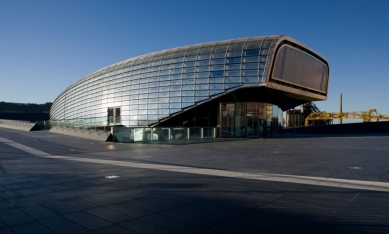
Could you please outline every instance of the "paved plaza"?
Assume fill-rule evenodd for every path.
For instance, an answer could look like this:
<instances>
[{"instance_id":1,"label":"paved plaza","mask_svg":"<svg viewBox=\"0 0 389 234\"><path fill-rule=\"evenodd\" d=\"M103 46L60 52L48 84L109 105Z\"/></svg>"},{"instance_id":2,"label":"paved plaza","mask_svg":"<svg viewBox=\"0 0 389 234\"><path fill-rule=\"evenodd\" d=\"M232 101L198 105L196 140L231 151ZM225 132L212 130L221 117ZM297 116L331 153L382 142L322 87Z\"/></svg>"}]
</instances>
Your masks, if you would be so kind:
<instances>
[{"instance_id":1,"label":"paved plaza","mask_svg":"<svg viewBox=\"0 0 389 234\"><path fill-rule=\"evenodd\" d=\"M126 144L96 141L51 133L47 131L29 132L0 128L0 233L72 233L215 233L389 233L389 135L369 135L330 137L291 137L267 139L250 139L206 141L175 143L144 144L140 143Z\"/></svg>"}]
</instances>

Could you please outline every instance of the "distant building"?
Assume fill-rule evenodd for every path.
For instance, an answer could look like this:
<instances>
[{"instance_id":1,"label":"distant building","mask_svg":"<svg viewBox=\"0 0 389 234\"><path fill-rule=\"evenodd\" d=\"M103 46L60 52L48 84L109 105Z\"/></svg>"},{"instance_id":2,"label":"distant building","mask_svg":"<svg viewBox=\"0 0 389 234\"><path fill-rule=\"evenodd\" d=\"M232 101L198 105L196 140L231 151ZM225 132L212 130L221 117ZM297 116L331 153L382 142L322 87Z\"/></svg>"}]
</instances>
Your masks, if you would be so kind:
<instances>
[{"instance_id":1,"label":"distant building","mask_svg":"<svg viewBox=\"0 0 389 234\"><path fill-rule=\"evenodd\" d=\"M50 114L52 120L70 122L74 121L104 125L141 126L219 127L219 137L256 137L270 132L277 133L282 120L282 111L310 101L326 100L329 77L329 66L326 60L307 46L287 36L264 36L199 44L161 51L129 59L101 69L83 78L70 86L57 97L52 106Z\"/></svg>"}]
</instances>

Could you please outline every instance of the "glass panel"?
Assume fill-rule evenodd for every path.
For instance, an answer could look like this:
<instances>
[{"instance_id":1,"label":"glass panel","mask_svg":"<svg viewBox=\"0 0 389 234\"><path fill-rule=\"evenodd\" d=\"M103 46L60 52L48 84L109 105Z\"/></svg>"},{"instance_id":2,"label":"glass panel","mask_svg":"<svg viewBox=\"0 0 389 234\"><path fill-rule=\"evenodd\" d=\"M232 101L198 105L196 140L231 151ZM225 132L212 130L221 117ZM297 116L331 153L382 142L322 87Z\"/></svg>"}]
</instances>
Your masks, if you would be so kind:
<instances>
[{"instance_id":1,"label":"glass panel","mask_svg":"<svg viewBox=\"0 0 389 234\"><path fill-rule=\"evenodd\" d=\"M183 74L179 74L175 75L171 75L170 77L172 80L175 79L181 79L182 75Z\"/></svg>"},{"instance_id":2,"label":"glass panel","mask_svg":"<svg viewBox=\"0 0 389 234\"><path fill-rule=\"evenodd\" d=\"M245 56L250 56L259 55L259 50L245 50L243 54Z\"/></svg>"},{"instance_id":3,"label":"glass panel","mask_svg":"<svg viewBox=\"0 0 389 234\"><path fill-rule=\"evenodd\" d=\"M175 58L173 59L173 63L176 63L181 62L185 59L182 57L180 58Z\"/></svg>"},{"instance_id":4,"label":"glass panel","mask_svg":"<svg viewBox=\"0 0 389 234\"><path fill-rule=\"evenodd\" d=\"M193 79L184 79L183 82L183 84L194 84L195 82L195 80Z\"/></svg>"},{"instance_id":5,"label":"glass panel","mask_svg":"<svg viewBox=\"0 0 389 234\"><path fill-rule=\"evenodd\" d=\"M194 96L194 91L183 91L182 94L184 96Z\"/></svg>"},{"instance_id":6,"label":"glass panel","mask_svg":"<svg viewBox=\"0 0 389 234\"><path fill-rule=\"evenodd\" d=\"M240 76L240 71L226 71L225 74L225 76Z\"/></svg>"},{"instance_id":7,"label":"glass panel","mask_svg":"<svg viewBox=\"0 0 389 234\"><path fill-rule=\"evenodd\" d=\"M176 74L181 73L182 69L173 69L175 70L171 70L171 74Z\"/></svg>"},{"instance_id":8,"label":"glass panel","mask_svg":"<svg viewBox=\"0 0 389 234\"><path fill-rule=\"evenodd\" d=\"M231 63L240 63L241 62L241 58L227 58L226 60L226 64Z\"/></svg>"},{"instance_id":9,"label":"glass panel","mask_svg":"<svg viewBox=\"0 0 389 234\"><path fill-rule=\"evenodd\" d=\"M224 89L224 84L211 84L210 87L210 89Z\"/></svg>"},{"instance_id":10,"label":"glass panel","mask_svg":"<svg viewBox=\"0 0 389 234\"><path fill-rule=\"evenodd\" d=\"M187 103L182 103L182 108L184 108L194 105L194 102L193 104L194 100L193 99L193 102Z\"/></svg>"},{"instance_id":11,"label":"glass panel","mask_svg":"<svg viewBox=\"0 0 389 234\"><path fill-rule=\"evenodd\" d=\"M202 101L207 99L209 97L195 97L195 102L197 102Z\"/></svg>"},{"instance_id":12,"label":"glass panel","mask_svg":"<svg viewBox=\"0 0 389 234\"><path fill-rule=\"evenodd\" d=\"M207 96L208 94L208 90L206 91L196 91L195 94L197 96Z\"/></svg>"},{"instance_id":13,"label":"glass panel","mask_svg":"<svg viewBox=\"0 0 389 234\"><path fill-rule=\"evenodd\" d=\"M196 60L196 56L187 56L185 59L185 61L192 61Z\"/></svg>"},{"instance_id":14,"label":"glass panel","mask_svg":"<svg viewBox=\"0 0 389 234\"><path fill-rule=\"evenodd\" d=\"M244 63L242 66L243 69L258 69L259 65L258 63Z\"/></svg>"},{"instance_id":15,"label":"glass panel","mask_svg":"<svg viewBox=\"0 0 389 234\"><path fill-rule=\"evenodd\" d=\"M198 72L208 71L209 69L209 67L208 66L205 66L201 67L197 67L196 70Z\"/></svg>"},{"instance_id":16,"label":"glass panel","mask_svg":"<svg viewBox=\"0 0 389 234\"><path fill-rule=\"evenodd\" d=\"M239 51L235 52L228 52L226 57L238 57L242 55L242 51Z\"/></svg>"},{"instance_id":17,"label":"glass panel","mask_svg":"<svg viewBox=\"0 0 389 234\"><path fill-rule=\"evenodd\" d=\"M177 96L181 96L181 92L170 92L170 97ZM171 98L171 100L172 100L172 99Z\"/></svg>"},{"instance_id":18,"label":"glass panel","mask_svg":"<svg viewBox=\"0 0 389 234\"><path fill-rule=\"evenodd\" d=\"M248 49L258 49L262 46L261 45L260 43L256 44L249 44L245 45L245 47L243 48Z\"/></svg>"},{"instance_id":19,"label":"glass panel","mask_svg":"<svg viewBox=\"0 0 389 234\"><path fill-rule=\"evenodd\" d=\"M244 45L232 45L234 46L230 46L228 49L228 51L237 50L242 50L243 46Z\"/></svg>"},{"instance_id":20,"label":"glass panel","mask_svg":"<svg viewBox=\"0 0 389 234\"><path fill-rule=\"evenodd\" d=\"M172 91L176 91L181 90L181 86L179 85L173 85L175 86L170 86L170 90Z\"/></svg>"},{"instance_id":21,"label":"glass panel","mask_svg":"<svg viewBox=\"0 0 389 234\"><path fill-rule=\"evenodd\" d=\"M187 73L189 74L184 74L183 78L185 79L190 78L194 78L195 77L195 73ZM195 68L191 69L191 70L195 70L193 69Z\"/></svg>"},{"instance_id":22,"label":"glass panel","mask_svg":"<svg viewBox=\"0 0 389 234\"><path fill-rule=\"evenodd\" d=\"M209 85L207 84L202 84L200 85L196 85L196 90L208 89L207 90L209 89ZM199 95L202 96L204 95Z\"/></svg>"},{"instance_id":23,"label":"glass panel","mask_svg":"<svg viewBox=\"0 0 389 234\"><path fill-rule=\"evenodd\" d=\"M172 97L174 98L170 98L170 102L181 102L181 97Z\"/></svg>"},{"instance_id":24,"label":"glass panel","mask_svg":"<svg viewBox=\"0 0 389 234\"><path fill-rule=\"evenodd\" d=\"M225 91L223 90L210 90L209 94L210 96L222 93Z\"/></svg>"},{"instance_id":25,"label":"glass panel","mask_svg":"<svg viewBox=\"0 0 389 234\"><path fill-rule=\"evenodd\" d=\"M225 53L214 53L213 55L212 53L212 58L224 58L225 57Z\"/></svg>"},{"instance_id":26,"label":"glass panel","mask_svg":"<svg viewBox=\"0 0 389 234\"><path fill-rule=\"evenodd\" d=\"M184 69L184 73L188 73L196 71L195 70L195 68L193 67L191 68L186 68Z\"/></svg>"},{"instance_id":27,"label":"glass panel","mask_svg":"<svg viewBox=\"0 0 389 234\"><path fill-rule=\"evenodd\" d=\"M163 82L159 82L159 86L169 86L170 85L170 81L161 81Z\"/></svg>"},{"instance_id":28,"label":"glass panel","mask_svg":"<svg viewBox=\"0 0 389 234\"><path fill-rule=\"evenodd\" d=\"M223 59L219 59L215 60L211 60L211 64L224 64L225 60Z\"/></svg>"},{"instance_id":29,"label":"glass panel","mask_svg":"<svg viewBox=\"0 0 389 234\"><path fill-rule=\"evenodd\" d=\"M171 80L171 85L178 85L182 83L182 80L173 80L172 82Z\"/></svg>"},{"instance_id":30,"label":"glass panel","mask_svg":"<svg viewBox=\"0 0 389 234\"><path fill-rule=\"evenodd\" d=\"M158 88L156 87L154 88L149 88L149 92L151 93L158 92Z\"/></svg>"},{"instance_id":31,"label":"glass panel","mask_svg":"<svg viewBox=\"0 0 389 234\"><path fill-rule=\"evenodd\" d=\"M162 103L158 104L158 106L159 110L160 110L164 109L169 108L169 104L160 104Z\"/></svg>"},{"instance_id":32,"label":"glass panel","mask_svg":"<svg viewBox=\"0 0 389 234\"><path fill-rule=\"evenodd\" d=\"M162 92L169 91L169 87L160 87L159 90L159 92Z\"/></svg>"},{"instance_id":33,"label":"glass panel","mask_svg":"<svg viewBox=\"0 0 389 234\"><path fill-rule=\"evenodd\" d=\"M159 109L158 112L158 114L169 114L169 110L167 109ZM167 106L168 108L168 105Z\"/></svg>"},{"instance_id":34,"label":"glass panel","mask_svg":"<svg viewBox=\"0 0 389 234\"><path fill-rule=\"evenodd\" d=\"M230 65L226 65L226 70L235 70L240 69L241 65L242 64L228 64Z\"/></svg>"},{"instance_id":35,"label":"glass panel","mask_svg":"<svg viewBox=\"0 0 389 234\"><path fill-rule=\"evenodd\" d=\"M198 66L204 66L209 65L210 61L208 60L204 61L197 61L196 64Z\"/></svg>"},{"instance_id":36,"label":"glass panel","mask_svg":"<svg viewBox=\"0 0 389 234\"><path fill-rule=\"evenodd\" d=\"M208 59L210 58L210 54L205 54L201 55L198 55L197 59L199 60L203 60Z\"/></svg>"},{"instance_id":37,"label":"glass panel","mask_svg":"<svg viewBox=\"0 0 389 234\"><path fill-rule=\"evenodd\" d=\"M258 77L242 77L242 83L258 83Z\"/></svg>"},{"instance_id":38,"label":"glass panel","mask_svg":"<svg viewBox=\"0 0 389 234\"><path fill-rule=\"evenodd\" d=\"M204 78L200 79L196 79L196 84L201 84L210 82L209 81L209 79L207 78L204 79Z\"/></svg>"},{"instance_id":39,"label":"glass panel","mask_svg":"<svg viewBox=\"0 0 389 234\"><path fill-rule=\"evenodd\" d=\"M176 69L177 68L181 68L183 64L181 63L176 63L178 64L174 64L173 63L172 68Z\"/></svg>"},{"instance_id":40,"label":"glass panel","mask_svg":"<svg viewBox=\"0 0 389 234\"><path fill-rule=\"evenodd\" d=\"M240 86L240 84L225 84L225 89L227 89L235 87Z\"/></svg>"},{"instance_id":41,"label":"glass panel","mask_svg":"<svg viewBox=\"0 0 389 234\"><path fill-rule=\"evenodd\" d=\"M214 65L210 67L211 72L212 71L215 71L224 70L224 65Z\"/></svg>"},{"instance_id":42,"label":"glass panel","mask_svg":"<svg viewBox=\"0 0 389 234\"><path fill-rule=\"evenodd\" d=\"M181 108L181 103L170 103L170 108Z\"/></svg>"},{"instance_id":43,"label":"glass panel","mask_svg":"<svg viewBox=\"0 0 389 234\"><path fill-rule=\"evenodd\" d=\"M191 67L195 66L195 62L185 62L184 65L184 67Z\"/></svg>"},{"instance_id":44,"label":"glass panel","mask_svg":"<svg viewBox=\"0 0 389 234\"><path fill-rule=\"evenodd\" d=\"M148 103L157 103L158 101L158 99L156 98L151 98L153 99L148 99ZM149 108L151 108L150 105Z\"/></svg>"},{"instance_id":45,"label":"glass panel","mask_svg":"<svg viewBox=\"0 0 389 234\"><path fill-rule=\"evenodd\" d=\"M213 77L219 77L224 75L224 71L218 71L216 72L210 72L210 76Z\"/></svg>"},{"instance_id":46,"label":"glass panel","mask_svg":"<svg viewBox=\"0 0 389 234\"><path fill-rule=\"evenodd\" d=\"M159 80L162 81L170 80L170 76L160 76Z\"/></svg>"},{"instance_id":47,"label":"glass panel","mask_svg":"<svg viewBox=\"0 0 389 234\"><path fill-rule=\"evenodd\" d=\"M234 115L235 104L233 103L222 103L221 106L221 137L234 137L235 135L234 129L235 130L234 124L235 126L235 113Z\"/></svg>"},{"instance_id":48,"label":"glass panel","mask_svg":"<svg viewBox=\"0 0 389 234\"><path fill-rule=\"evenodd\" d=\"M182 102L194 102L194 97L183 97L182 100Z\"/></svg>"},{"instance_id":49,"label":"glass panel","mask_svg":"<svg viewBox=\"0 0 389 234\"><path fill-rule=\"evenodd\" d=\"M210 78L210 83L224 83L224 78Z\"/></svg>"},{"instance_id":50,"label":"glass panel","mask_svg":"<svg viewBox=\"0 0 389 234\"><path fill-rule=\"evenodd\" d=\"M183 85L182 88L182 90L193 90L194 89L194 85Z\"/></svg>"},{"instance_id":51,"label":"glass panel","mask_svg":"<svg viewBox=\"0 0 389 234\"><path fill-rule=\"evenodd\" d=\"M168 103L169 102L169 98L159 98L158 101L160 103Z\"/></svg>"},{"instance_id":52,"label":"glass panel","mask_svg":"<svg viewBox=\"0 0 389 234\"><path fill-rule=\"evenodd\" d=\"M243 76L258 76L258 71L256 70L243 70L242 75Z\"/></svg>"}]
</instances>

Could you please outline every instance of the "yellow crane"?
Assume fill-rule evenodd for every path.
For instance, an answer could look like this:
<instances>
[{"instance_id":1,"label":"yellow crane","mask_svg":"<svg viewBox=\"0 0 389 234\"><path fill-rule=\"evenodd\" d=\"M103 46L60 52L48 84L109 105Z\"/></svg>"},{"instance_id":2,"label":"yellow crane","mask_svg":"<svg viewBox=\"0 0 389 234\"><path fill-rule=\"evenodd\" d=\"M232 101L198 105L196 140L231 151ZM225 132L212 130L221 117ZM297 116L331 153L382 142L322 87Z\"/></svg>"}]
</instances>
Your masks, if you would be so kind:
<instances>
[{"instance_id":1,"label":"yellow crane","mask_svg":"<svg viewBox=\"0 0 389 234\"><path fill-rule=\"evenodd\" d=\"M370 122L374 121L378 122L380 120L389 120L389 116L384 115L380 114L377 113L376 109L371 109L367 111L349 112L314 112L309 115L305 118L305 126L309 126L309 121L320 120L325 120L344 119L363 119L363 122Z\"/></svg>"}]
</instances>

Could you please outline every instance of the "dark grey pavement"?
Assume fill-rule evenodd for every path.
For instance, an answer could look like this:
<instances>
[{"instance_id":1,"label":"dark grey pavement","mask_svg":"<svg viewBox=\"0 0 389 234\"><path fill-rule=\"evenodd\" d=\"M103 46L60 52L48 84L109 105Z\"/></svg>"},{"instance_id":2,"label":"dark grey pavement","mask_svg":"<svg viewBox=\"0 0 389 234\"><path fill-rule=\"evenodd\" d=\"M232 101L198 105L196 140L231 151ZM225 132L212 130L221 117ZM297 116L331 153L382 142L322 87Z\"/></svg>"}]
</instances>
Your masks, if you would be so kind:
<instances>
[{"instance_id":1,"label":"dark grey pavement","mask_svg":"<svg viewBox=\"0 0 389 234\"><path fill-rule=\"evenodd\" d=\"M208 142L193 144L125 144L101 142L44 132L29 132L0 128L0 137L9 141L0 141L0 233L218 233L389 233L389 136L382 135L302 138L254 139ZM320 183L309 183L310 178L324 180ZM31 148L38 150L34 153Z\"/></svg>"}]
</instances>

